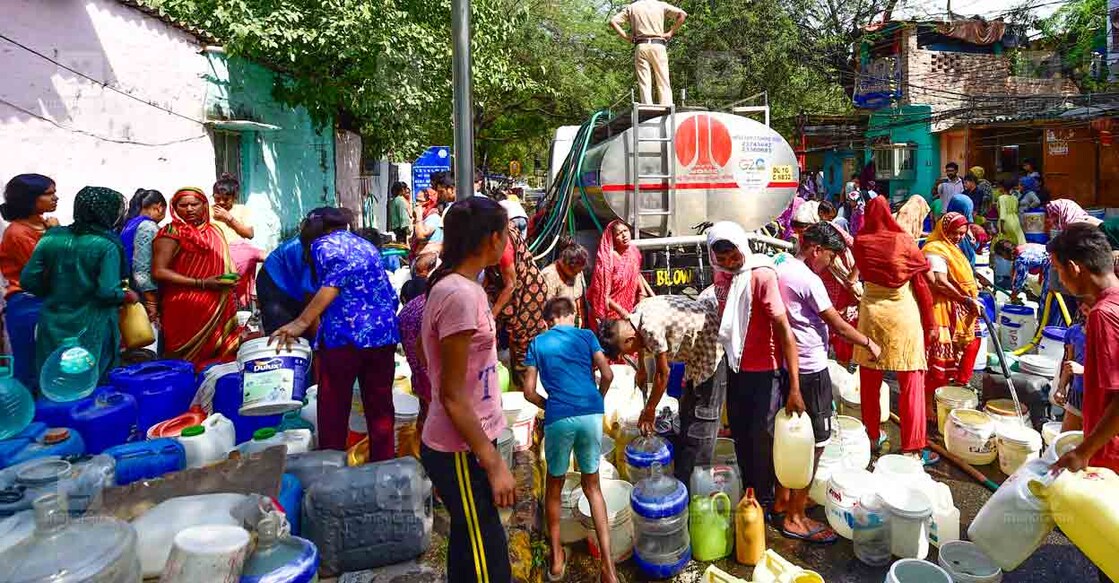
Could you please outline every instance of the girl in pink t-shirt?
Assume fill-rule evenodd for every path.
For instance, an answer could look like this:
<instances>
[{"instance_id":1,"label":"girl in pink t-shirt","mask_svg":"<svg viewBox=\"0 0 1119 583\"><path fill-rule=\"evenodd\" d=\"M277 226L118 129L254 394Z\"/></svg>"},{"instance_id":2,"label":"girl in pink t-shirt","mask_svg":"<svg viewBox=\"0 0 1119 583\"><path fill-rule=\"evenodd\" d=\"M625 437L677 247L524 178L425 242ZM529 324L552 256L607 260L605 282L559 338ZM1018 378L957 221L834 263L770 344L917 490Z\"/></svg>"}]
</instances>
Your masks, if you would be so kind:
<instances>
[{"instance_id":1,"label":"girl in pink t-shirt","mask_svg":"<svg viewBox=\"0 0 1119 583\"><path fill-rule=\"evenodd\" d=\"M422 434L421 460L447 509L451 520L447 564L449 582L510 581L511 573L506 536L497 508L513 506L515 482L494 441L505 425L496 373L497 359L495 325L485 291L477 282L482 270L499 262L506 243L508 218L504 209L496 202L484 197L474 197L453 204L444 218L443 264L430 275L428 295L422 321L420 341L432 388L431 406Z\"/></svg>"}]
</instances>

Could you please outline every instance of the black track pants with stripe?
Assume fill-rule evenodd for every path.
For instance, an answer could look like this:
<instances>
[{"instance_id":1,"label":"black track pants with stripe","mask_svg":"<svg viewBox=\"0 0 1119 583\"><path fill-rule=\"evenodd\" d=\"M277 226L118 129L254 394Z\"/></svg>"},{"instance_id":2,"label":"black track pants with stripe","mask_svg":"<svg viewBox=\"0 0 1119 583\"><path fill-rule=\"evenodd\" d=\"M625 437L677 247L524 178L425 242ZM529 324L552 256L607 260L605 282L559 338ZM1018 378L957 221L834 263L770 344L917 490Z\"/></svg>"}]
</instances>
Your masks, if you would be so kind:
<instances>
[{"instance_id":1,"label":"black track pants with stripe","mask_svg":"<svg viewBox=\"0 0 1119 583\"><path fill-rule=\"evenodd\" d=\"M450 534L447 561L448 582L453 583L508 583L511 579L511 570L506 533L494 504L492 491L486 474L473 454L469 452L449 453L439 452L424 446L421 453L422 463L450 516Z\"/></svg>"}]
</instances>

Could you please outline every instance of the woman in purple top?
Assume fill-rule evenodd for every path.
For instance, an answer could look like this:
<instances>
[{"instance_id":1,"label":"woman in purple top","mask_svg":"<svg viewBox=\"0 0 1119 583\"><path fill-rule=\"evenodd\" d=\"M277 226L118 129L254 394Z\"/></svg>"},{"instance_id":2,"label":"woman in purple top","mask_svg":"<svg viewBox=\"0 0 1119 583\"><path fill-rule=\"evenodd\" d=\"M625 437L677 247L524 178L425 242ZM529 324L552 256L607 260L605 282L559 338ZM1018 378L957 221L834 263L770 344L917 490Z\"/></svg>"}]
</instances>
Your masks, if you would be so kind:
<instances>
[{"instance_id":1,"label":"woman in purple top","mask_svg":"<svg viewBox=\"0 0 1119 583\"><path fill-rule=\"evenodd\" d=\"M394 411L391 388L394 378L394 352L400 338L396 313L398 302L383 266L379 252L373 244L349 231L353 215L346 209L325 207L312 211L302 223L300 237L317 292L298 318L277 330L271 337L282 346L290 345L317 321L316 352L319 376L318 411L320 449L345 450L353 385L356 379L360 386L369 436L369 462L394 458Z\"/></svg>"},{"instance_id":2,"label":"woman in purple top","mask_svg":"<svg viewBox=\"0 0 1119 583\"><path fill-rule=\"evenodd\" d=\"M401 300L405 305L398 314L401 342L408 363L412 373L411 384L413 392L421 400L421 423L431 399L431 386L426 367L420 356L420 345L419 341L426 299L427 281L425 277L415 277L403 285L401 291Z\"/></svg>"}]
</instances>

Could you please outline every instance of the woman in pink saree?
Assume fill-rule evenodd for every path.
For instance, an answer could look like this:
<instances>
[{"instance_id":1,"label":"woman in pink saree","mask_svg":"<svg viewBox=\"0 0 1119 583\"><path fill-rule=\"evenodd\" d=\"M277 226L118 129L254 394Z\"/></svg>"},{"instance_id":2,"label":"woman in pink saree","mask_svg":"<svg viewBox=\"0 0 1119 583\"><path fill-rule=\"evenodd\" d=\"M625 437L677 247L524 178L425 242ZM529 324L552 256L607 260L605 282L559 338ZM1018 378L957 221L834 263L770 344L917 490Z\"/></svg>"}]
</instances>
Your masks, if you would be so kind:
<instances>
[{"instance_id":1,"label":"woman in pink saree","mask_svg":"<svg viewBox=\"0 0 1119 583\"><path fill-rule=\"evenodd\" d=\"M639 249L631 243L631 236L629 227L619 219L609 224L601 237L596 257L589 294L589 302L591 309L591 328L597 330L599 323L605 320L628 317L637 303L645 297L654 295L641 274L642 257Z\"/></svg>"}]
</instances>

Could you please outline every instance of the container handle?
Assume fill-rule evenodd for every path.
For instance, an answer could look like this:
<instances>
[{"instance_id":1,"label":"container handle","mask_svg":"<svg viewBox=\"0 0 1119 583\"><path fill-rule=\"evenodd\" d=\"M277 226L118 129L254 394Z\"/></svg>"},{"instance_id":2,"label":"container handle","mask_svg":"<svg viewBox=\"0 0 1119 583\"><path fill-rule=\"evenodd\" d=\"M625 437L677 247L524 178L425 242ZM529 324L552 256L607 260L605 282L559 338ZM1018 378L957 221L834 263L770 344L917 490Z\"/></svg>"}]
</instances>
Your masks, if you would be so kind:
<instances>
[{"instance_id":1,"label":"container handle","mask_svg":"<svg viewBox=\"0 0 1119 583\"><path fill-rule=\"evenodd\" d=\"M729 520L732 509L731 501L728 495L724 492L719 491L711 494L713 509L725 518ZM723 502L723 508L721 511L719 502Z\"/></svg>"}]
</instances>

